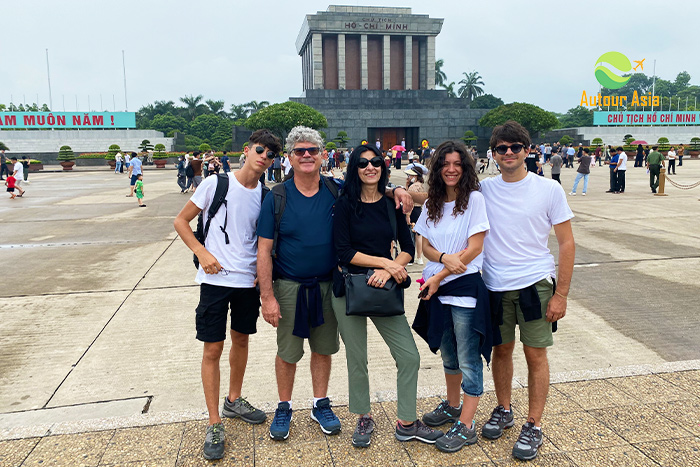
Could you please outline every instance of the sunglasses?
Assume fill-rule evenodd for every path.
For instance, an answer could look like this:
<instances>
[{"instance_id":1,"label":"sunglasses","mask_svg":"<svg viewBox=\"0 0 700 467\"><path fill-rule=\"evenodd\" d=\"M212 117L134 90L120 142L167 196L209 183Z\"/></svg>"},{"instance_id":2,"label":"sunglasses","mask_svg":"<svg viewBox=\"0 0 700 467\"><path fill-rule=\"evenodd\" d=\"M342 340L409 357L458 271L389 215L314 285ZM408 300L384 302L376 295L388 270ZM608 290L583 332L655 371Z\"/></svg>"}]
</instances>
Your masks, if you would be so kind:
<instances>
[{"instance_id":1,"label":"sunglasses","mask_svg":"<svg viewBox=\"0 0 700 467\"><path fill-rule=\"evenodd\" d=\"M525 145L516 143L509 146L507 145L500 145L495 147L496 152L501 155L505 155L509 149L511 150L513 154L517 154L525 148Z\"/></svg>"},{"instance_id":2,"label":"sunglasses","mask_svg":"<svg viewBox=\"0 0 700 467\"><path fill-rule=\"evenodd\" d=\"M371 159L361 158L360 159L357 163L358 168L363 169L365 169L371 163L373 167L377 168L381 166L384 162L382 158L378 156L375 156L375 157Z\"/></svg>"},{"instance_id":3,"label":"sunglasses","mask_svg":"<svg viewBox=\"0 0 700 467\"><path fill-rule=\"evenodd\" d=\"M299 147L301 148L296 148L292 149L292 151L295 155L299 157L304 156L307 151L311 156L315 156L319 154L321 148L317 147L307 147L309 148Z\"/></svg>"},{"instance_id":4,"label":"sunglasses","mask_svg":"<svg viewBox=\"0 0 700 467\"><path fill-rule=\"evenodd\" d=\"M268 150L266 155L268 159L274 159L276 156L275 152ZM261 146L256 146L255 150L257 154L262 154L265 150L265 148Z\"/></svg>"}]
</instances>

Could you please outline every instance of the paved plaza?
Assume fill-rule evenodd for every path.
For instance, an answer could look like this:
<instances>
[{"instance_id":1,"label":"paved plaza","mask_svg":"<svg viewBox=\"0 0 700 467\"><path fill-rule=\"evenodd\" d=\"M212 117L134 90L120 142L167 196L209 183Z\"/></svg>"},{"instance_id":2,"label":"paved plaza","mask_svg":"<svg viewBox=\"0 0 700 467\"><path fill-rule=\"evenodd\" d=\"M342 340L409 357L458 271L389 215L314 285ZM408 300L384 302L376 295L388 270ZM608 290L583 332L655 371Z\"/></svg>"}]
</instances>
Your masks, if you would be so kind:
<instances>
[{"instance_id":1,"label":"paved plaza","mask_svg":"<svg viewBox=\"0 0 700 467\"><path fill-rule=\"evenodd\" d=\"M66 465L207 465L200 454L207 420L200 378L201 343L195 340L194 309L199 299L191 253L177 237L171 222L190 196L179 194L175 171L146 167L144 179L147 208L137 209L136 198L129 198L127 177L102 169L31 173L24 199L0 198L0 258L6 273L0 301L0 466ZM668 197L656 197L650 193L646 169L629 167L626 194L608 194L608 168L593 168L587 196L569 197L577 252L568 310L549 353L553 382L543 423L546 441L534 465L700 466L700 229L700 189L682 190L667 186ZM251 466L382 465L512 465L510 453L518 428L494 442L479 438L479 443L450 456L420 443L400 443L394 439L396 369L386 346L369 326L369 374L377 428L370 449L358 451L349 444L356 417L347 411L347 375L343 348L334 359L329 393L344 427L339 437L325 437L308 415L312 397L307 355L300 363L293 396L295 415L289 440L275 444L268 436L270 419L259 427L228 419L226 457L219 465ZM278 401L274 372L275 330L261 319L252 340L243 396L270 413ZM444 380L441 360L420 340L419 413L434 409L443 391ZM514 405L518 417L527 410L527 373L523 355L516 355ZM485 368L486 391L475 420L481 427L495 404L490 371ZM686 185L700 180L700 161L690 160L679 168L673 180ZM417 306L416 284L407 291L406 310L411 321ZM561 179L567 193L571 190L575 169L563 169ZM222 361L222 395L228 378L225 355ZM420 277L420 265L409 266L412 279ZM556 239L552 235L549 244L556 259ZM394 171L393 182L406 180Z\"/></svg>"}]
</instances>

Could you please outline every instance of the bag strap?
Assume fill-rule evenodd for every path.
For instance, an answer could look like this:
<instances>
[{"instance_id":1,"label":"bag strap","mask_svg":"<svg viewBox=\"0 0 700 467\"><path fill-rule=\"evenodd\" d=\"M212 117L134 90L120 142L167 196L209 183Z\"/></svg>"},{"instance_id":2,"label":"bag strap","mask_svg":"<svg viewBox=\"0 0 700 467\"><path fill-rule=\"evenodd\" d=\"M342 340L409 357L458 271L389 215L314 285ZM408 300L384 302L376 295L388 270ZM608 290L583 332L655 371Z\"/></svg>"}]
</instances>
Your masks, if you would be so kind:
<instances>
[{"instance_id":1,"label":"bag strap","mask_svg":"<svg viewBox=\"0 0 700 467\"><path fill-rule=\"evenodd\" d=\"M207 212L207 219L203 233L203 241L206 239L209 229L211 221L215 216L222 204L227 206L227 202L226 198L228 190L229 180L228 175L224 174L217 174L217 184L213 200ZM225 243L229 245L229 238L226 231L227 221L227 209L225 213L224 225L219 227L224 234L225 238Z\"/></svg>"},{"instance_id":2,"label":"bag strap","mask_svg":"<svg viewBox=\"0 0 700 467\"><path fill-rule=\"evenodd\" d=\"M283 215L286 205L286 188L284 182L273 187L271 191L274 197L273 201L274 207L274 224L273 243L271 253L273 258L277 258L277 252L278 236L280 228L282 215Z\"/></svg>"},{"instance_id":3,"label":"bag strap","mask_svg":"<svg viewBox=\"0 0 700 467\"><path fill-rule=\"evenodd\" d=\"M391 225L394 243L394 250L393 252L397 257L398 253L397 225L396 216L396 212L395 205L391 199L385 196L386 203L389 219Z\"/></svg>"}]
</instances>

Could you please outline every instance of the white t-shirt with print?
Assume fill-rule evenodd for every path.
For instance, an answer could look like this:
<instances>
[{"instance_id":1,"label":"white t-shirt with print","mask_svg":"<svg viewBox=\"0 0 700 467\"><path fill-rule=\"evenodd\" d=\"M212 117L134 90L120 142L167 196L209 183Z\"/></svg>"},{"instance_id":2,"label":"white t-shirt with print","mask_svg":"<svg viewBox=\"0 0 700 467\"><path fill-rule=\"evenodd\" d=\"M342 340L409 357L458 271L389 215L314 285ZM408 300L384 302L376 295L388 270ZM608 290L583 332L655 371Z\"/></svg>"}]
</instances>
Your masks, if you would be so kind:
<instances>
[{"instance_id":1,"label":"white t-shirt with print","mask_svg":"<svg viewBox=\"0 0 700 467\"><path fill-rule=\"evenodd\" d=\"M426 238L434 248L447 254L457 253L467 248L469 237L481 232L487 232L488 238L489 225L484 198L480 192L472 192L465 212L455 217L453 213L455 201L444 203L442 219L436 224L428 218L428 211L425 205L422 210L421 214L415 225L415 231ZM472 260L467 266L467 270L461 274L453 274L446 277L439 285L443 285L464 275L480 272L483 262L483 253ZM469 308L476 307L476 297L439 296L440 303ZM429 278L443 270L444 264L430 261L424 268L423 275L425 279Z\"/></svg>"},{"instance_id":2,"label":"white t-shirt with print","mask_svg":"<svg viewBox=\"0 0 700 467\"><path fill-rule=\"evenodd\" d=\"M249 189L240 184L233 173L228 173L229 185L227 197L227 206L222 205L211 222L205 244L206 249L214 256L226 271L215 274L206 274L200 265L195 281L200 284L204 283L214 285L238 288L253 288L256 274L257 256L257 240L256 229L261 207L261 194L262 186L259 181L256 189ZM203 211L204 222L206 222L208 208L212 203L216 188L218 176L212 176L205 179L197 188L190 200ZM229 238L229 244L225 244L225 237L221 229L224 223L226 213L227 217L226 231Z\"/></svg>"},{"instance_id":3,"label":"white t-shirt with print","mask_svg":"<svg viewBox=\"0 0 700 467\"><path fill-rule=\"evenodd\" d=\"M482 274L487 287L490 291L510 291L523 289L545 278L556 276L554 259L548 247L548 239L553 226L575 217L568 205L564 190L557 181L528 172L525 179L512 183L504 182L501 175L481 181L481 190L486 202L486 209L491 229L484 243L484 260Z\"/></svg>"},{"instance_id":4,"label":"white t-shirt with print","mask_svg":"<svg viewBox=\"0 0 700 467\"><path fill-rule=\"evenodd\" d=\"M617 167L618 171L627 169L627 163L628 157L626 153L622 152L619 156Z\"/></svg>"},{"instance_id":5,"label":"white t-shirt with print","mask_svg":"<svg viewBox=\"0 0 700 467\"><path fill-rule=\"evenodd\" d=\"M13 168L13 172L17 171L15 177L17 181L23 181L23 174L24 168L21 162L20 163L19 161L14 164Z\"/></svg>"}]
</instances>

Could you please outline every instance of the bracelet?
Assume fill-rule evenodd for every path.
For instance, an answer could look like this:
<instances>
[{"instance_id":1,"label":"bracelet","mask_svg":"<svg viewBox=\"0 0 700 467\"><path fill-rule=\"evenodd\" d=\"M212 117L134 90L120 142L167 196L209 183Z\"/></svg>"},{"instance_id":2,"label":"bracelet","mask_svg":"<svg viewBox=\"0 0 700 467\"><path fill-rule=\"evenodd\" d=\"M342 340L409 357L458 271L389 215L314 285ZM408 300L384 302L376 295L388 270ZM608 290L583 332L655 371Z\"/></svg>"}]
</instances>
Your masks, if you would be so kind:
<instances>
[{"instance_id":1,"label":"bracelet","mask_svg":"<svg viewBox=\"0 0 700 467\"><path fill-rule=\"evenodd\" d=\"M441 254L439 258L439 263L442 263L442 259L445 254L444 252L442 253Z\"/></svg>"},{"instance_id":2,"label":"bracelet","mask_svg":"<svg viewBox=\"0 0 700 467\"><path fill-rule=\"evenodd\" d=\"M553 292L557 295L558 295L563 298L566 299L569 297L567 296L562 294L557 291Z\"/></svg>"}]
</instances>

